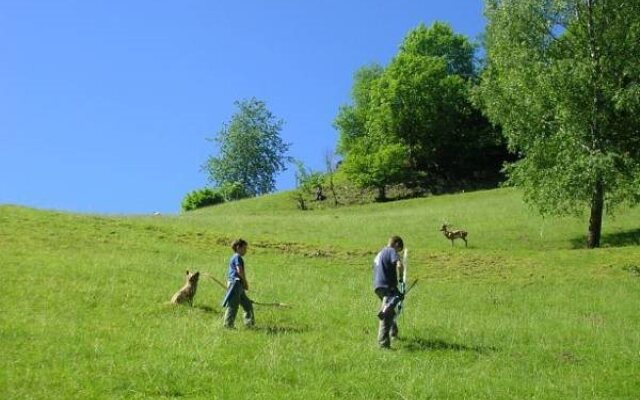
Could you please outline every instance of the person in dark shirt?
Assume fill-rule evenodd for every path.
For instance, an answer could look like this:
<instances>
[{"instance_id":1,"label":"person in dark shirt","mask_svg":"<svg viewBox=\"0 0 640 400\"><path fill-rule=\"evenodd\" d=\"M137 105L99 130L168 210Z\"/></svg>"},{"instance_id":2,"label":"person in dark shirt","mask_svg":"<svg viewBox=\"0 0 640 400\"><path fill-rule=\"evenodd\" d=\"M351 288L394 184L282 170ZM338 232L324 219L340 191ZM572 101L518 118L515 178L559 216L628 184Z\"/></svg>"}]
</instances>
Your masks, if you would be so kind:
<instances>
[{"instance_id":1,"label":"person in dark shirt","mask_svg":"<svg viewBox=\"0 0 640 400\"><path fill-rule=\"evenodd\" d=\"M223 306L225 307L224 324L225 328L233 328L239 306L242 306L244 313L244 322L246 327L251 327L255 324L255 320L252 301L248 297L245 292L249 290L249 285L246 277L243 257L246 253L248 248L248 243L242 239L237 239L231 244L235 254L230 258L228 273L227 292L223 301Z\"/></svg>"},{"instance_id":2,"label":"person in dark shirt","mask_svg":"<svg viewBox=\"0 0 640 400\"><path fill-rule=\"evenodd\" d=\"M402 281L403 272L404 268L400 259L399 254L404 248L403 240L398 236L392 236L389 240L387 246L382 249L375 257L373 265L373 286L375 294L378 296L382 303L378 314L379 321L378 339L378 343L381 348L390 348L391 337L397 337L398 333L398 328L394 318L396 313L395 309L397 305L402 299L402 295L398 289L398 283Z\"/></svg>"}]
</instances>

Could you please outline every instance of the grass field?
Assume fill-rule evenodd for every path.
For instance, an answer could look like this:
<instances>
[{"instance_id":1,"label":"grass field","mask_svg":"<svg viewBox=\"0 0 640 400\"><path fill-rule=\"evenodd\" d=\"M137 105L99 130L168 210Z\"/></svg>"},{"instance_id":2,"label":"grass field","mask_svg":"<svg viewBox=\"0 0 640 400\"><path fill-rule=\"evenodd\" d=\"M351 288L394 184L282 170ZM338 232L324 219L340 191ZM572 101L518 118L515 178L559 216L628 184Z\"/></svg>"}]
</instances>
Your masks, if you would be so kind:
<instances>
[{"instance_id":1,"label":"grass field","mask_svg":"<svg viewBox=\"0 0 640 400\"><path fill-rule=\"evenodd\" d=\"M287 193L240 201L176 216L93 216L0 206L0 266L3 274L0 301L0 399L340 399L640 399L640 209L623 210L614 218L605 218L602 249L583 249L587 218L543 219L525 208L518 192L511 189L496 190L304 212L296 210ZM246 259L253 300L288 303L290 308L256 307L257 328L229 331L222 329L221 289L206 279L201 280L193 307L167 305L171 296L182 284L185 269L198 269L222 280L231 251L227 244L239 235L251 243ZM400 320L400 337L388 352L376 348L377 300L371 289L371 260L392 233L401 235L410 251L409 278L420 278ZM453 248L438 230L444 220L469 231L469 248L458 242Z\"/></svg>"}]
</instances>

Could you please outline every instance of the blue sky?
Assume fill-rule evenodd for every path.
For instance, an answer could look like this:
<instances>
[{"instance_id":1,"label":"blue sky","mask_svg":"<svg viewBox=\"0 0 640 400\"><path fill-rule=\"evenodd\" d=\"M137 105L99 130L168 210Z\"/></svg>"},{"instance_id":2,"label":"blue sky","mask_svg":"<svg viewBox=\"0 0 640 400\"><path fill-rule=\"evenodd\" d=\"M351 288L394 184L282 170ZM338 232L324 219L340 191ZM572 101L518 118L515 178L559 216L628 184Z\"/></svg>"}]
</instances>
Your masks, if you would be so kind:
<instances>
[{"instance_id":1,"label":"blue sky","mask_svg":"<svg viewBox=\"0 0 640 400\"><path fill-rule=\"evenodd\" d=\"M353 73L361 66L375 62L386 65L405 35L421 22L428 25L437 20L450 23L455 31L475 39L483 31L482 0L419 1L397 0L264 1L60 0L0 0L0 204L17 204L41 208L96 213L142 214L156 212L177 213L184 194L207 184L206 174L199 169L209 155L216 154L216 147L205 139L214 136L235 111L233 101L254 96L265 101L269 109L285 122L281 137L292 145L290 154L314 169L323 169L323 154L335 147L337 135L331 124L340 105L348 102ZM292 168L277 178L278 191L294 187Z\"/></svg>"}]
</instances>

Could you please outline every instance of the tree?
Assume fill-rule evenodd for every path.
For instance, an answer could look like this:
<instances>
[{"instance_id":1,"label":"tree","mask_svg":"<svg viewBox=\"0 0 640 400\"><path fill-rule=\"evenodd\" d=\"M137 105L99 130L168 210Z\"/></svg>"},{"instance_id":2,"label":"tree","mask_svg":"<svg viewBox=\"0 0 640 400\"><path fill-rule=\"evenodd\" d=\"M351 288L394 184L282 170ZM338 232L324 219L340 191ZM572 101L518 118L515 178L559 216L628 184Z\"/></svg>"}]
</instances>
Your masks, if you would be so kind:
<instances>
[{"instance_id":1,"label":"tree","mask_svg":"<svg viewBox=\"0 0 640 400\"><path fill-rule=\"evenodd\" d=\"M600 247L603 210L613 211L616 206L625 202L635 204L640 201L640 62L640 0L613 2L590 0L489 0L486 5L487 25L486 44L488 66L480 87L480 97L491 120L501 125L512 149L520 151L524 158L508 167L509 182L524 188L525 198L543 214L580 214L585 207L590 209L587 243L588 248Z\"/></svg>"},{"instance_id":2,"label":"tree","mask_svg":"<svg viewBox=\"0 0 640 400\"><path fill-rule=\"evenodd\" d=\"M293 160L293 162L296 167L296 171L295 175L296 181L296 189L292 193L292 197L296 202L299 209L303 210L307 210L305 198L310 193L318 187L322 186L324 179L323 174L319 172L310 170L305 167L303 162L299 160Z\"/></svg>"},{"instance_id":3,"label":"tree","mask_svg":"<svg viewBox=\"0 0 640 400\"><path fill-rule=\"evenodd\" d=\"M376 188L378 192L378 200L386 200L386 186L403 182L408 153L406 147L399 143L389 134L382 129L373 127L381 120L376 98L384 72L383 68L376 63L359 69L354 75L354 83L352 91L353 104L342 106L334 122L334 126L339 132L338 151L343 157L342 168L358 187L365 188Z\"/></svg>"},{"instance_id":4,"label":"tree","mask_svg":"<svg viewBox=\"0 0 640 400\"><path fill-rule=\"evenodd\" d=\"M209 180L220 186L241 184L247 194L251 196L255 196L272 192L275 188L275 176L280 172L286 170L286 163L289 159L286 155L290 145L282 141L280 134L283 123L282 119L277 119L267 108L264 102L253 98L247 100L237 101L233 103L238 107L238 111L232 116L231 121L220 130L215 138L211 140L216 142L220 148L218 157L210 157L203 168L209 173Z\"/></svg>"},{"instance_id":5,"label":"tree","mask_svg":"<svg viewBox=\"0 0 640 400\"><path fill-rule=\"evenodd\" d=\"M497 152L499 156L506 157L506 148L502 143L500 136L471 100L471 90L476 80L476 68L474 60L475 47L465 36L455 33L450 26L444 23L437 22L429 27L421 24L407 35L401 44L399 52L387 68L382 80L379 103L388 115L381 119L389 124L384 129L392 132L409 148L410 166L431 182L435 180L456 181L472 178L473 172L489 168L500 169L486 155Z\"/></svg>"},{"instance_id":6,"label":"tree","mask_svg":"<svg viewBox=\"0 0 640 400\"><path fill-rule=\"evenodd\" d=\"M379 188L381 196L386 185L400 182L434 186L438 181L459 181L472 177L474 171L483 170L489 165L497 172L500 164L486 158L488 154L506 155L506 149L499 136L471 100L470 90L475 81L474 47L466 37L456 33L445 23L436 23L429 27L421 24L406 36L398 53L386 68L375 65L362 68L355 73L351 105L341 107L334 124L339 132L338 152L344 157L344 170L358 183ZM390 158L390 153L399 158ZM383 162L389 163L385 168Z\"/></svg>"},{"instance_id":7,"label":"tree","mask_svg":"<svg viewBox=\"0 0 640 400\"><path fill-rule=\"evenodd\" d=\"M510 148L521 153L522 158L507 169L510 184L524 188L525 199L543 214L579 214L587 207L590 211L587 241L588 248L600 247L603 210L611 212L622 203L637 204L640 200L640 72L640 0L486 0L487 27L486 40L487 68L482 78L479 95L486 113L493 122L501 125Z\"/></svg>"}]
</instances>

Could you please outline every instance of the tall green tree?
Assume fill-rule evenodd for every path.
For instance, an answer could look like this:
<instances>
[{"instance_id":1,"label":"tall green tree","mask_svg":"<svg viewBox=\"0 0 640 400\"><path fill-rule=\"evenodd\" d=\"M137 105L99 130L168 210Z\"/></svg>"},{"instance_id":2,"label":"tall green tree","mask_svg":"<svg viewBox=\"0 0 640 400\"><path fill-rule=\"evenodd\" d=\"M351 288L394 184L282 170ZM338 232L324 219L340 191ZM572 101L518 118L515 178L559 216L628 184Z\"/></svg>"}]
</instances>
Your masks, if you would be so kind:
<instances>
[{"instance_id":1,"label":"tall green tree","mask_svg":"<svg viewBox=\"0 0 640 400\"><path fill-rule=\"evenodd\" d=\"M397 142L390 133L378 128L372 127L380 121L379 115L379 92L382 78L385 71L380 65L374 64L360 68L354 75L354 82L352 90L352 104L341 106L333 125L339 132L337 151L343 158L342 168L356 185L363 188L373 188L378 190L377 200L386 200L386 186L401 183L405 176L404 170L408 152L406 148Z\"/></svg>"},{"instance_id":2,"label":"tall green tree","mask_svg":"<svg viewBox=\"0 0 640 400\"><path fill-rule=\"evenodd\" d=\"M339 133L338 151L344 158L344 168L354 181L384 191L384 186L400 182L409 182L427 186L443 181L447 182L465 179L474 172L485 168L488 148L503 148L502 153L506 154L500 135L496 134L478 108L471 101L470 90L475 81L474 45L465 36L455 33L448 24L436 23L429 27L421 24L405 37L397 54L386 68L375 65L362 68L355 73L351 105L342 106L334 123Z\"/></svg>"},{"instance_id":3,"label":"tall green tree","mask_svg":"<svg viewBox=\"0 0 640 400\"><path fill-rule=\"evenodd\" d=\"M216 137L212 139L219 147L219 153L217 157L211 156L203 167L209 174L209 180L218 186L232 185L240 183L248 195L255 196L272 192L275 188L275 177L280 172L286 170L286 165L289 160L287 153L290 145L282 140L280 134L284 122L273 115L267 108L264 102L254 98L234 102L238 109L229 122L218 133Z\"/></svg>"},{"instance_id":4,"label":"tall green tree","mask_svg":"<svg viewBox=\"0 0 640 400\"><path fill-rule=\"evenodd\" d=\"M487 19L486 44L487 66L480 85L479 96L490 119L501 126L511 148L520 152L523 158L508 168L509 182L524 188L525 199L544 214L578 214L586 208L590 211L586 246L592 248L600 246L603 215L605 209L611 212L622 203L637 204L640 200L640 54L640 0L487 0L485 11Z\"/></svg>"}]
</instances>

